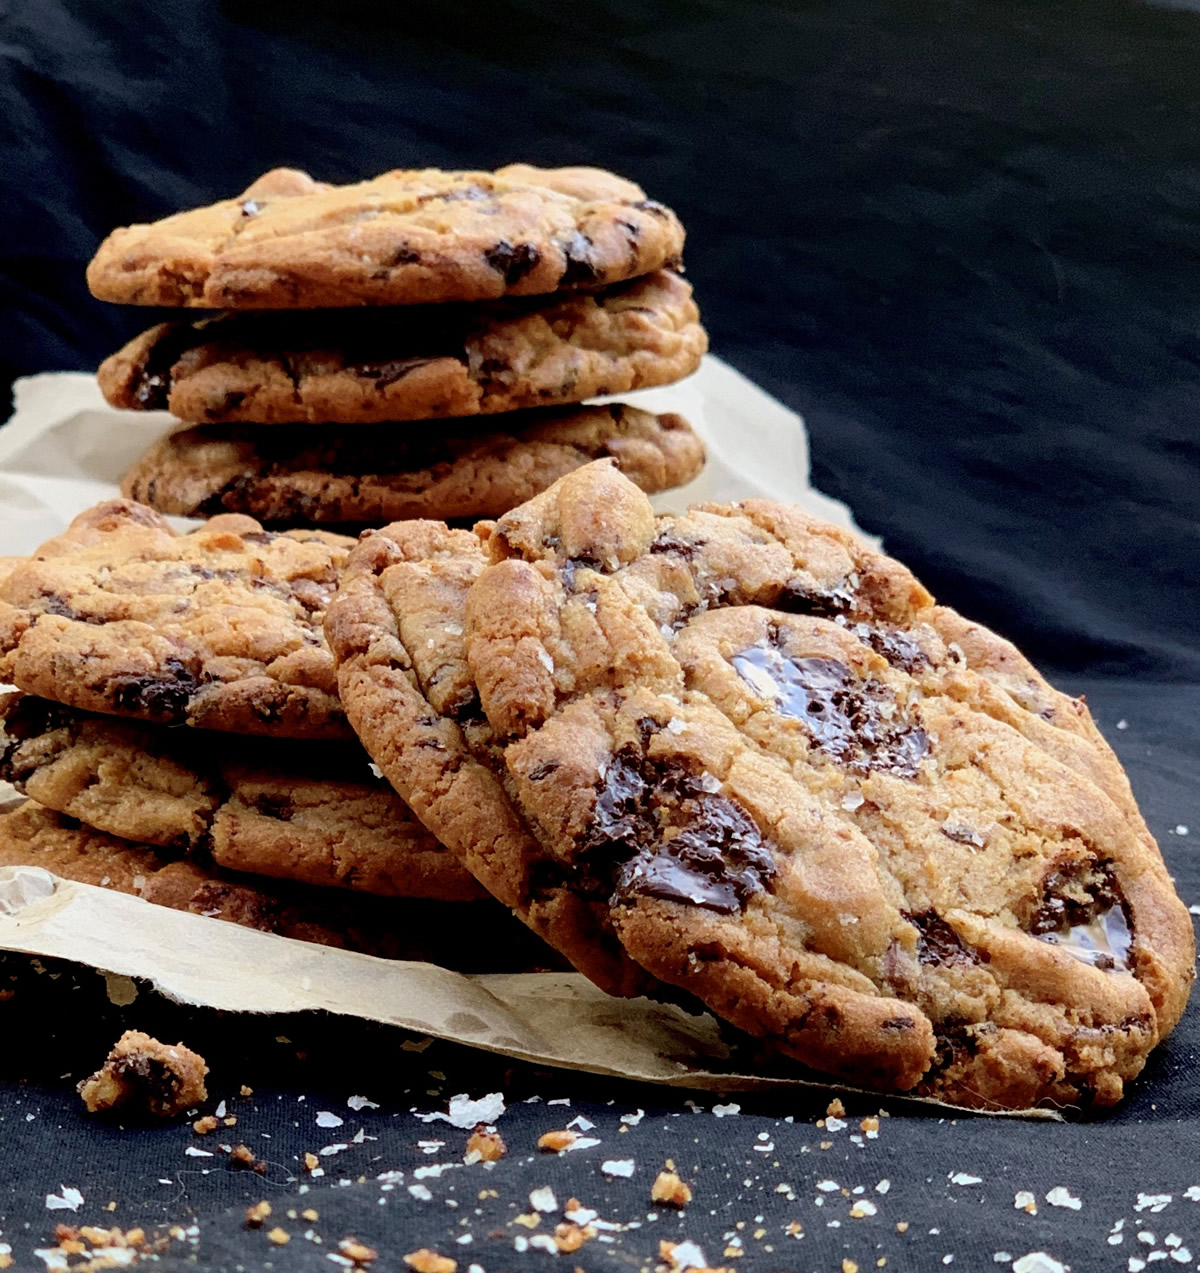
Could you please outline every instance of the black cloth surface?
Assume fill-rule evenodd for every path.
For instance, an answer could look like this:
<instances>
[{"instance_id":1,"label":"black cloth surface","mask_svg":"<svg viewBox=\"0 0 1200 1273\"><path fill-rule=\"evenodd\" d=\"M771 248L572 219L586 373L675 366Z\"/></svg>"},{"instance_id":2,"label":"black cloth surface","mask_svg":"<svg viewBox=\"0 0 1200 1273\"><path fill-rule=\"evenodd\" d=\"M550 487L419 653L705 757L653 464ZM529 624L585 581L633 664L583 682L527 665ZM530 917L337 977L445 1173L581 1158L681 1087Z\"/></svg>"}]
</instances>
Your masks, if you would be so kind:
<instances>
[{"instance_id":1,"label":"black cloth surface","mask_svg":"<svg viewBox=\"0 0 1200 1273\"><path fill-rule=\"evenodd\" d=\"M343 181L397 166L600 163L634 177L689 225L687 262L716 352L806 415L817 486L842 500L945 601L1013 638L1067 691L1083 691L1124 763L1186 901L1199 901L1200 636L1199 221L1200 14L1188 3L761 3L373 3L0 0L0 376L89 367L158 315L92 302L82 282L85 262L109 228L229 195L277 163ZM850 1126L828 1133L813 1125L829 1099L734 1097L742 1113L713 1116L715 1098L622 1083L542 1072L443 1044L406 1052L401 1034L331 1019L232 1019L162 1003L145 990L125 1009L109 1004L97 974L6 959L0 973L15 993L0 1004L0 1237L21 1270L40 1268L56 1222L182 1227L158 1267L330 1269L338 1240L352 1234L380 1251L379 1269L424 1245L490 1272L540 1267L555 1256L513 1244L543 1232L510 1223L544 1184L629 1227L557 1259L564 1269L654 1268L660 1238L695 1240L713 1263L751 1270L917 1269L1054 1268L1020 1259L1040 1250L1076 1271L1199 1265L1195 1011L1156 1055L1126 1104L1108 1116L1051 1125L935 1114L895 1100L876 1140L850 1141L878 1101L848 1100ZM126 1025L196 1044L213 1065L213 1101L226 1098L237 1127L194 1138L185 1126L125 1130L86 1118L72 1090ZM409 1114L497 1090L510 1102L498 1125L511 1151L495 1169L456 1167L418 1181L416 1167L461 1160L466 1133ZM697 1191L689 1209L647 1219L649 1182L669 1156ZM536 1136L584 1113L602 1145L558 1158L533 1156ZM301 1156L355 1135L378 1136L322 1159L326 1171L301 1198ZM265 1177L234 1169L217 1146L242 1139L269 1163ZM244 1228L243 1207L267 1197L274 1211L263 1232ZM45 1208L63 1185L83 1192L78 1212ZM635 1160L631 1179L603 1175L607 1160ZM274 1248L264 1232L278 1221L292 1240ZM1013 1206L1019 1190L1036 1195L1036 1216ZM316 1110L336 1111L344 1126L317 1128ZM347 1108L354 1093L379 1101L380 1110ZM855 1189L876 1214L852 1217ZM1062 1185L1080 1207L1045 1200Z\"/></svg>"}]
</instances>

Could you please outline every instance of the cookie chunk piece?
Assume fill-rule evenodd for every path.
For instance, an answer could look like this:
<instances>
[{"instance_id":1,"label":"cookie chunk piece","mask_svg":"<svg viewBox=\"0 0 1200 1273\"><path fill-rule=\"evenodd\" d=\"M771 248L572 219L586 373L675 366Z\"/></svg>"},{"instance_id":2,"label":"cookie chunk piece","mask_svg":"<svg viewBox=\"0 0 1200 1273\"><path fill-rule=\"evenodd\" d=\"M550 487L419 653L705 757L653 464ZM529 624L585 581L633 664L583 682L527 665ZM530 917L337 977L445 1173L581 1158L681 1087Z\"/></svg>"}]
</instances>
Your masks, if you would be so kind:
<instances>
[{"instance_id":1,"label":"cookie chunk piece","mask_svg":"<svg viewBox=\"0 0 1200 1273\"><path fill-rule=\"evenodd\" d=\"M352 540L317 530L271 533L251 518L227 514L188 534L175 533L161 514L133 501L111 499L86 511L0 584L0 678L34 694L81 708L167 724L296 738L343 738L351 736L338 700L332 658L322 633L323 614Z\"/></svg>"},{"instance_id":2,"label":"cookie chunk piece","mask_svg":"<svg viewBox=\"0 0 1200 1273\"><path fill-rule=\"evenodd\" d=\"M142 1032L131 1030L125 1032L113 1047L101 1069L78 1085L78 1090L89 1112L130 1111L159 1118L174 1118L207 1099L205 1080L209 1068L202 1057L181 1043L167 1045Z\"/></svg>"},{"instance_id":3,"label":"cookie chunk piece","mask_svg":"<svg viewBox=\"0 0 1200 1273\"><path fill-rule=\"evenodd\" d=\"M704 445L681 415L658 415L618 404L506 415L503 430L459 423L417 436L411 432L338 431L319 424L274 430L247 426L211 426L167 434L123 477L122 492L165 513L197 517L232 512L250 514L267 526L378 524L408 518L471 519L498 516L542 491L561 476L597 458L611 456L640 488L652 493L687 483L699 473L704 463Z\"/></svg>"},{"instance_id":4,"label":"cookie chunk piece","mask_svg":"<svg viewBox=\"0 0 1200 1273\"><path fill-rule=\"evenodd\" d=\"M0 697L0 777L43 805L112 835L194 855L207 855L216 865L245 873L384 896L459 901L478 899L487 895L453 855L430 834L384 780L374 776L369 760L357 744L230 738L215 749L205 733L150 725L84 712L35 697L13 694Z\"/></svg>"},{"instance_id":5,"label":"cookie chunk piece","mask_svg":"<svg viewBox=\"0 0 1200 1273\"><path fill-rule=\"evenodd\" d=\"M1021 1107L1040 1102L1113 1104L1181 1013L1193 976L1193 932L1119 767L1081 703L1056 693L1009 644L935 603L903 566L799 511L767 500L697 507L681 516L655 517L645 496L604 461L579 470L493 524L476 528L489 562L476 567L455 617L463 637L443 660L478 697L470 709L488 723L488 751L474 754L512 806L536 849L538 899L566 895L606 911L607 931L640 966L788 1056L849 1081L985 1106ZM329 616L344 697L366 700L372 728L389 685L361 680L373 648L360 627L357 649L339 633L341 595ZM413 642L403 613L395 626L419 684L438 685ZM415 738L397 727L378 762L390 777ZM373 550L369 539L351 556L349 583ZM517 860L518 844L493 849ZM397 596L385 570L382 591Z\"/></svg>"},{"instance_id":6,"label":"cookie chunk piece","mask_svg":"<svg viewBox=\"0 0 1200 1273\"><path fill-rule=\"evenodd\" d=\"M89 288L101 300L133 304L219 308L301 308L491 300L507 294L530 295L617 282L678 263L685 237L675 213L648 198L638 186L603 170L582 168L546 170L517 165L494 172L395 170L356 184L335 186L313 181L307 174L287 169L268 171L239 196L152 223L117 229L102 243L87 272Z\"/></svg>"},{"instance_id":7,"label":"cookie chunk piece","mask_svg":"<svg viewBox=\"0 0 1200 1273\"><path fill-rule=\"evenodd\" d=\"M273 880L221 869L200 857L180 859L153 847L116 838L27 800L0 810L0 866L36 866L64 879L138 896L148 903L285 937L392 959L428 961L466 972L511 972L557 967L561 961L495 901L447 902L376 897Z\"/></svg>"},{"instance_id":8,"label":"cookie chunk piece","mask_svg":"<svg viewBox=\"0 0 1200 1273\"><path fill-rule=\"evenodd\" d=\"M165 322L142 333L101 365L97 377L106 399L117 408L166 409L181 419L196 423L381 422L493 413L583 400L673 382L695 371L708 344L688 285L676 273L661 271L595 292L497 301L483 306L453 305L345 311L229 313L197 323Z\"/></svg>"}]
</instances>

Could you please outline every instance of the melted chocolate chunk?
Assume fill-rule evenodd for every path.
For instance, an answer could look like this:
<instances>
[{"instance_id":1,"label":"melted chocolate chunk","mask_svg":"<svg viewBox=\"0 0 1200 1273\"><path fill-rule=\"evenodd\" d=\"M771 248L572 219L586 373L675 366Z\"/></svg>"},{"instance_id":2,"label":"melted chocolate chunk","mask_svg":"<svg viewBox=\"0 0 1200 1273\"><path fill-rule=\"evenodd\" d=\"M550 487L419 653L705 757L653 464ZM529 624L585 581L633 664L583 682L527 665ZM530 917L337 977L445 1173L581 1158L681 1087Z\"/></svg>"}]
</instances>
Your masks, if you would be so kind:
<instances>
[{"instance_id":1,"label":"melted chocolate chunk","mask_svg":"<svg viewBox=\"0 0 1200 1273\"><path fill-rule=\"evenodd\" d=\"M359 364L353 369L359 374L366 378L374 380L377 388L384 388L398 382L413 371L434 361L432 357L419 356L401 359L394 359L373 365L367 364Z\"/></svg>"},{"instance_id":2,"label":"melted chocolate chunk","mask_svg":"<svg viewBox=\"0 0 1200 1273\"><path fill-rule=\"evenodd\" d=\"M1129 971L1133 937L1125 903L1109 863L1079 863L1049 872L1043 881L1041 901L1030 919L1029 930L1035 937L1062 948L1079 960L1106 971Z\"/></svg>"},{"instance_id":3,"label":"melted chocolate chunk","mask_svg":"<svg viewBox=\"0 0 1200 1273\"><path fill-rule=\"evenodd\" d=\"M904 918L918 930L918 958L921 963L932 965L975 964L980 961L977 952L963 944L954 929L935 911L931 909L917 913L904 913Z\"/></svg>"},{"instance_id":4,"label":"melted chocolate chunk","mask_svg":"<svg viewBox=\"0 0 1200 1273\"><path fill-rule=\"evenodd\" d=\"M506 284L511 285L517 282L538 265L541 259L541 253L533 244L527 243L514 244L507 240L501 240L492 248L484 253L486 259L491 268L504 276Z\"/></svg>"},{"instance_id":5,"label":"melted chocolate chunk","mask_svg":"<svg viewBox=\"0 0 1200 1273\"><path fill-rule=\"evenodd\" d=\"M928 657L915 639L901 630L877 627L864 623L855 623L847 628L855 637L878 653L891 665L911 674L931 665Z\"/></svg>"},{"instance_id":6,"label":"melted chocolate chunk","mask_svg":"<svg viewBox=\"0 0 1200 1273\"><path fill-rule=\"evenodd\" d=\"M251 802L255 811L266 817L283 821L290 821L295 815L296 809L294 801L289 797L263 793L254 797Z\"/></svg>"},{"instance_id":7,"label":"melted chocolate chunk","mask_svg":"<svg viewBox=\"0 0 1200 1273\"><path fill-rule=\"evenodd\" d=\"M876 681L859 679L839 660L822 657L791 658L776 647L753 646L732 657L732 664L742 678L757 694L774 703L777 713L803 721L815 746L855 772L881 771L905 778L914 778L930 748L926 731L902 719L887 688Z\"/></svg>"},{"instance_id":8,"label":"melted chocolate chunk","mask_svg":"<svg viewBox=\"0 0 1200 1273\"><path fill-rule=\"evenodd\" d=\"M848 613L854 605L857 576L851 575L835 589L817 589L806 587L794 580L785 583L773 608L788 613L811 615L817 617L832 618Z\"/></svg>"},{"instance_id":9,"label":"melted chocolate chunk","mask_svg":"<svg viewBox=\"0 0 1200 1273\"><path fill-rule=\"evenodd\" d=\"M581 853L597 875L615 877L611 905L630 904L638 895L685 902L724 914L740 913L753 895L767 890L775 873L775 863L753 819L736 802L707 788L717 783L678 766L648 758L629 744L616 754L598 791L592 823L580 844Z\"/></svg>"},{"instance_id":10,"label":"melted chocolate chunk","mask_svg":"<svg viewBox=\"0 0 1200 1273\"><path fill-rule=\"evenodd\" d=\"M648 212L660 218L666 218L668 215L668 210L664 205L656 201L650 200L641 200L633 202L630 206Z\"/></svg>"},{"instance_id":11,"label":"melted chocolate chunk","mask_svg":"<svg viewBox=\"0 0 1200 1273\"><path fill-rule=\"evenodd\" d=\"M649 552L656 554L671 554L679 557L684 561L689 561L694 558L703 541L696 543L687 541L665 532L657 537L650 545Z\"/></svg>"},{"instance_id":12,"label":"melted chocolate chunk","mask_svg":"<svg viewBox=\"0 0 1200 1273\"><path fill-rule=\"evenodd\" d=\"M386 263L390 268L405 264L417 263L421 258L420 252L405 244L400 244L392 253Z\"/></svg>"},{"instance_id":13,"label":"melted chocolate chunk","mask_svg":"<svg viewBox=\"0 0 1200 1273\"><path fill-rule=\"evenodd\" d=\"M152 719L166 723L185 723L188 704L200 687L200 683L180 660L169 657L164 664L164 675L160 677L136 676L115 678L112 684L112 700L116 710L147 714Z\"/></svg>"}]
</instances>

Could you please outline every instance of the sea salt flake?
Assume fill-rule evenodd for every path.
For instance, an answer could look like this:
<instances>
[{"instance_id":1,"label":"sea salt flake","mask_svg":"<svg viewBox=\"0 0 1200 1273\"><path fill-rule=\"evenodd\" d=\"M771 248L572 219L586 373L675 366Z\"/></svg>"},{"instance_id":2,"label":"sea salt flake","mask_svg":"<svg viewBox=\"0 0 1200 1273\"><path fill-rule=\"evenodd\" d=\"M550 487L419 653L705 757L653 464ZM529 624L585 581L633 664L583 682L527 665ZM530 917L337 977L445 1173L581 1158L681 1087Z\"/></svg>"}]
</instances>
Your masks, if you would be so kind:
<instances>
[{"instance_id":1,"label":"sea salt flake","mask_svg":"<svg viewBox=\"0 0 1200 1273\"><path fill-rule=\"evenodd\" d=\"M1185 1247L1180 1247L1171 1252L1171 1259L1180 1263L1189 1263L1192 1257L1189 1248Z\"/></svg>"},{"instance_id":2,"label":"sea salt flake","mask_svg":"<svg viewBox=\"0 0 1200 1273\"><path fill-rule=\"evenodd\" d=\"M836 1181L828 1180L818 1181L815 1188L823 1192L836 1192L840 1187Z\"/></svg>"},{"instance_id":3,"label":"sea salt flake","mask_svg":"<svg viewBox=\"0 0 1200 1273\"><path fill-rule=\"evenodd\" d=\"M529 1197L530 1203L535 1211L546 1213L555 1212L558 1208L557 1200L552 1188L547 1185L530 1192Z\"/></svg>"},{"instance_id":4,"label":"sea salt flake","mask_svg":"<svg viewBox=\"0 0 1200 1273\"><path fill-rule=\"evenodd\" d=\"M844 1129L847 1125L846 1121L835 1116L827 1116L825 1120L825 1126L828 1131L838 1131ZM852 917L854 923L858 922L856 917Z\"/></svg>"},{"instance_id":5,"label":"sea salt flake","mask_svg":"<svg viewBox=\"0 0 1200 1273\"><path fill-rule=\"evenodd\" d=\"M572 1119L567 1125L568 1128L577 1128L584 1131L593 1129L596 1124L581 1114Z\"/></svg>"},{"instance_id":6,"label":"sea salt flake","mask_svg":"<svg viewBox=\"0 0 1200 1273\"><path fill-rule=\"evenodd\" d=\"M1141 1212L1147 1209L1156 1214L1162 1211L1173 1199L1173 1194L1148 1194L1139 1192L1134 1208L1135 1212Z\"/></svg>"},{"instance_id":7,"label":"sea salt flake","mask_svg":"<svg viewBox=\"0 0 1200 1273\"><path fill-rule=\"evenodd\" d=\"M729 1116L738 1115L741 1108L739 1104L732 1103L722 1104L714 1105L711 1112L718 1118Z\"/></svg>"},{"instance_id":8,"label":"sea salt flake","mask_svg":"<svg viewBox=\"0 0 1200 1273\"><path fill-rule=\"evenodd\" d=\"M1128 1262L1128 1266L1129 1273L1139 1273L1146 1268L1146 1261L1134 1256L1130 1256Z\"/></svg>"},{"instance_id":9,"label":"sea salt flake","mask_svg":"<svg viewBox=\"0 0 1200 1273\"><path fill-rule=\"evenodd\" d=\"M673 1244L668 1247L666 1257L672 1273L682 1273L686 1270L695 1268L700 1269L709 1267L707 1259L698 1244L689 1241Z\"/></svg>"},{"instance_id":10,"label":"sea salt flake","mask_svg":"<svg viewBox=\"0 0 1200 1273\"><path fill-rule=\"evenodd\" d=\"M620 1122L632 1126L639 1124L644 1117L645 1111L641 1109L637 1109L635 1113L625 1114L620 1117Z\"/></svg>"},{"instance_id":11,"label":"sea salt flake","mask_svg":"<svg viewBox=\"0 0 1200 1273\"><path fill-rule=\"evenodd\" d=\"M506 1106L501 1093L492 1093L475 1100L471 1099L468 1094L459 1094L450 1099L448 1112L413 1113L422 1122L445 1121L458 1129L471 1130L479 1124L492 1124L505 1112Z\"/></svg>"},{"instance_id":12,"label":"sea salt flake","mask_svg":"<svg viewBox=\"0 0 1200 1273\"><path fill-rule=\"evenodd\" d=\"M982 1178L961 1171L957 1171L947 1176L951 1183L960 1186L966 1186L982 1183Z\"/></svg>"},{"instance_id":13,"label":"sea salt flake","mask_svg":"<svg viewBox=\"0 0 1200 1273\"><path fill-rule=\"evenodd\" d=\"M1079 1211L1082 1206L1081 1200L1071 1194L1065 1186L1056 1186L1049 1191L1045 1197L1046 1202L1053 1206Z\"/></svg>"},{"instance_id":14,"label":"sea salt flake","mask_svg":"<svg viewBox=\"0 0 1200 1273\"><path fill-rule=\"evenodd\" d=\"M187 1146L185 1149L185 1154L194 1157L212 1157L215 1155L210 1151L203 1150L193 1146Z\"/></svg>"},{"instance_id":15,"label":"sea salt flake","mask_svg":"<svg viewBox=\"0 0 1200 1273\"><path fill-rule=\"evenodd\" d=\"M344 1120L339 1116L329 1111L318 1111L315 1118L317 1126L323 1128L335 1128L343 1125Z\"/></svg>"},{"instance_id":16,"label":"sea salt flake","mask_svg":"<svg viewBox=\"0 0 1200 1273\"><path fill-rule=\"evenodd\" d=\"M1012 1273L1067 1273L1067 1267L1044 1252L1039 1251L1029 1253L1014 1261L1012 1265Z\"/></svg>"},{"instance_id":17,"label":"sea salt flake","mask_svg":"<svg viewBox=\"0 0 1200 1273\"><path fill-rule=\"evenodd\" d=\"M864 1198L855 1202L851 1208L849 1213L852 1218L862 1218L877 1215L877 1209L875 1204Z\"/></svg>"},{"instance_id":18,"label":"sea salt flake","mask_svg":"<svg viewBox=\"0 0 1200 1273\"><path fill-rule=\"evenodd\" d=\"M538 1234L528 1239L529 1247L536 1249L545 1250L551 1254L558 1255L558 1250L554 1238L548 1234Z\"/></svg>"},{"instance_id":19,"label":"sea salt flake","mask_svg":"<svg viewBox=\"0 0 1200 1273\"><path fill-rule=\"evenodd\" d=\"M572 1143L566 1146L563 1152L573 1152L578 1150L590 1148L602 1144L601 1140L596 1138L582 1137L578 1137Z\"/></svg>"},{"instance_id":20,"label":"sea salt flake","mask_svg":"<svg viewBox=\"0 0 1200 1273\"><path fill-rule=\"evenodd\" d=\"M635 1160L607 1160L601 1164L601 1170L605 1175L628 1178L634 1174L635 1166Z\"/></svg>"},{"instance_id":21,"label":"sea salt flake","mask_svg":"<svg viewBox=\"0 0 1200 1273\"><path fill-rule=\"evenodd\" d=\"M353 1095L347 1098L347 1106L352 1110L358 1112L365 1108L376 1109L380 1108L379 1104L369 1099L363 1095Z\"/></svg>"},{"instance_id":22,"label":"sea salt flake","mask_svg":"<svg viewBox=\"0 0 1200 1273\"><path fill-rule=\"evenodd\" d=\"M407 1187L410 1195L419 1200L426 1201L432 1200L432 1194L428 1187L422 1184L414 1184Z\"/></svg>"},{"instance_id":23,"label":"sea salt flake","mask_svg":"<svg viewBox=\"0 0 1200 1273\"><path fill-rule=\"evenodd\" d=\"M60 1186L60 1195L47 1194L45 1201L45 1208L51 1210L68 1210L75 1211L85 1202L82 1194L77 1188ZM200 1151L206 1156L214 1156L206 1151Z\"/></svg>"},{"instance_id":24,"label":"sea salt flake","mask_svg":"<svg viewBox=\"0 0 1200 1273\"><path fill-rule=\"evenodd\" d=\"M877 1193L882 1194L886 1194L890 1189L891 1184L890 1180L885 1178L878 1183L875 1188Z\"/></svg>"},{"instance_id":25,"label":"sea salt flake","mask_svg":"<svg viewBox=\"0 0 1200 1273\"><path fill-rule=\"evenodd\" d=\"M1185 1199L1200 1203L1200 1185L1194 1185L1187 1188L1182 1195Z\"/></svg>"},{"instance_id":26,"label":"sea salt flake","mask_svg":"<svg viewBox=\"0 0 1200 1273\"><path fill-rule=\"evenodd\" d=\"M1010 1253L1006 1251L996 1251L993 1256L993 1261L996 1263L1011 1263L1012 1257Z\"/></svg>"}]
</instances>

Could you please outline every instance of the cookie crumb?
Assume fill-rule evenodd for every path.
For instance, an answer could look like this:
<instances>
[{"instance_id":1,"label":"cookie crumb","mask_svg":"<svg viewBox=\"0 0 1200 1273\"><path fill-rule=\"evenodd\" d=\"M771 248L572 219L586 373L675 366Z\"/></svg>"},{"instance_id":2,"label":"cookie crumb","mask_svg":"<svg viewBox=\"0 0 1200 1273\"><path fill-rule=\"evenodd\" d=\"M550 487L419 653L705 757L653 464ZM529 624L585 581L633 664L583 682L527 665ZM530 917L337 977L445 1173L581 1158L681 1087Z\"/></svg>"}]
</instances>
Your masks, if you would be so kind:
<instances>
[{"instance_id":1,"label":"cookie crumb","mask_svg":"<svg viewBox=\"0 0 1200 1273\"><path fill-rule=\"evenodd\" d=\"M683 1208L692 1201L693 1194L689 1185L685 1182L672 1170L664 1170L658 1174L651 1187L651 1198L653 1202L677 1208Z\"/></svg>"},{"instance_id":2,"label":"cookie crumb","mask_svg":"<svg viewBox=\"0 0 1200 1273\"><path fill-rule=\"evenodd\" d=\"M476 1128L467 1141L465 1161L468 1165L480 1162L497 1162L507 1153L507 1147L501 1136L496 1132L481 1126Z\"/></svg>"},{"instance_id":3,"label":"cookie crumb","mask_svg":"<svg viewBox=\"0 0 1200 1273\"><path fill-rule=\"evenodd\" d=\"M271 1207L269 1202L263 1200L247 1208L245 1218L247 1225L255 1228L260 1227L271 1214Z\"/></svg>"},{"instance_id":4,"label":"cookie crumb","mask_svg":"<svg viewBox=\"0 0 1200 1273\"><path fill-rule=\"evenodd\" d=\"M290 1236L288 1232L281 1227L277 1226L270 1230L266 1235L269 1241L276 1245L286 1245L290 1240Z\"/></svg>"},{"instance_id":5,"label":"cookie crumb","mask_svg":"<svg viewBox=\"0 0 1200 1273\"><path fill-rule=\"evenodd\" d=\"M267 1164L257 1158L251 1149L244 1143L238 1143L229 1151L231 1160L235 1165L247 1168L261 1175L266 1174Z\"/></svg>"},{"instance_id":6,"label":"cookie crumb","mask_svg":"<svg viewBox=\"0 0 1200 1273\"><path fill-rule=\"evenodd\" d=\"M537 1144L540 1151L560 1153L569 1148L578 1138L577 1133L568 1129L561 1129L547 1132L538 1139Z\"/></svg>"},{"instance_id":7,"label":"cookie crumb","mask_svg":"<svg viewBox=\"0 0 1200 1273\"><path fill-rule=\"evenodd\" d=\"M378 1258L379 1252L351 1237L347 1237L338 1242L339 1250L349 1259L358 1264L369 1264ZM452 1271L454 1262L450 1262Z\"/></svg>"},{"instance_id":8,"label":"cookie crumb","mask_svg":"<svg viewBox=\"0 0 1200 1273\"><path fill-rule=\"evenodd\" d=\"M304 1164L306 1169L310 1172L315 1171L319 1166L319 1161L318 1156L309 1151L304 1153Z\"/></svg>"},{"instance_id":9,"label":"cookie crumb","mask_svg":"<svg viewBox=\"0 0 1200 1273\"><path fill-rule=\"evenodd\" d=\"M246 1098L253 1096L253 1089L247 1085L244 1084L240 1086L239 1095Z\"/></svg>"},{"instance_id":10,"label":"cookie crumb","mask_svg":"<svg viewBox=\"0 0 1200 1273\"><path fill-rule=\"evenodd\" d=\"M826 1113L828 1117L844 1118L846 1113L844 1105L840 1098L835 1097L827 1106Z\"/></svg>"},{"instance_id":11,"label":"cookie crumb","mask_svg":"<svg viewBox=\"0 0 1200 1273\"><path fill-rule=\"evenodd\" d=\"M203 1058L180 1043L168 1046L139 1031L126 1031L113 1047L101 1069L78 1085L78 1090L88 1111L94 1113L131 1107L160 1118L175 1117L208 1098L204 1080L209 1068Z\"/></svg>"},{"instance_id":12,"label":"cookie crumb","mask_svg":"<svg viewBox=\"0 0 1200 1273\"><path fill-rule=\"evenodd\" d=\"M220 1122L212 1115L207 1115L193 1122L192 1127L193 1132L197 1135L207 1135L216 1129Z\"/></svg>"},{"instance_id":13,"label":"cookie crumb","mask_svg":"<svg viewBox=\"0 0 1200 1273\"><path fill-rule=\"evenodd\" d=\"M454 1260L443 1256L428 1248L423 1248L402 1257L405 1263L416 1273L454 1273L458 1266Z\"/></svg>"}]
</instances>

